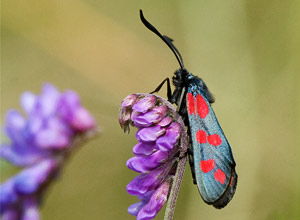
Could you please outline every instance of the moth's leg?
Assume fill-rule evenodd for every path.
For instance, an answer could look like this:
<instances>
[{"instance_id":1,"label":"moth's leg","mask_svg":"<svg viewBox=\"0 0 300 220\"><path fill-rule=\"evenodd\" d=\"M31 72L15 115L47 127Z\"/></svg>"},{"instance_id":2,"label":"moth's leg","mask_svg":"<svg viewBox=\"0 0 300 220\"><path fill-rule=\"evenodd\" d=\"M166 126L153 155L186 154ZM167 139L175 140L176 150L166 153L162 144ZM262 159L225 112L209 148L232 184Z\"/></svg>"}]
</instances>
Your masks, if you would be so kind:
<instances>
[{"instance_id":1,"label":"moth's leg","mask_svg":"<svg viewBox=\"0 0 300 220\"><path fill-rule=\"evenodd\" d=\"M151 92L151 94L155 93L159 91L160 91L161 87L165 84L166 81L167 83L167 96L169 101L171 100L172 96L171 88L170 83L170 82L169 78L167 78L163 80L155 90Z\"/></svg>"}]
</instances>

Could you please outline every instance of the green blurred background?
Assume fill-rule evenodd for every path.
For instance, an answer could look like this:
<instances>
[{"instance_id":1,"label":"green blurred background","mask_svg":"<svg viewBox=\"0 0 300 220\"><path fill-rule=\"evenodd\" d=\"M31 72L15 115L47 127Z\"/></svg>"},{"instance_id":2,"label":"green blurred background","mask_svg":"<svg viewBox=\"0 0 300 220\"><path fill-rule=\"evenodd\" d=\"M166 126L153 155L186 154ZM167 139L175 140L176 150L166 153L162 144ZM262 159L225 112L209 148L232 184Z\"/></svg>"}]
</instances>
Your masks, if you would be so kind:
<instances>
[{"instance_id":1,"label":"green blurred background","mask_svg":"<svg viewBox=\"0 0 300 220\"><path fill-rule=\"evenodd\" d=\"M102 130L101 136L85 145L69 162L61 177L51 189L41 210L43 219L136 219L127 213L127 207L138 200L126 192L125 187L136 174L125 166L126 160L132 156L132 147L136 142L133 131L130 135L125 135L120 128L117 119L120 103L129 93L150 92L166 77L170 77L179 66L174 56L162 41L146 29L139 20L138 9L142 8L146 17L163 33L173 38L184 59L186 67L193 73L203 78L216 98L214 109L230 143L236 160L239 178L236 195L225 209L217 210L203 202L192 182L190 171L187 167L176 208L175 219L223 219L300 219L300 143L299 139L300 89L300 1L296 0L209 1L199 0L183 1L155 0L149 1L133 0L129 1L89 0L31 0L26 1L4 0L1 5L1 125L7 109L19 108L19 96L25 89L39 93L44 82L51 82L61 90L70 89L76 90L81 96L83 104L93 113ZM1 164L2 182L17 170L2 160ZM163 88L159 94L165 97L167 89ZM156 218L163 219L163 210Z\"/></svg>"}]
</instances>

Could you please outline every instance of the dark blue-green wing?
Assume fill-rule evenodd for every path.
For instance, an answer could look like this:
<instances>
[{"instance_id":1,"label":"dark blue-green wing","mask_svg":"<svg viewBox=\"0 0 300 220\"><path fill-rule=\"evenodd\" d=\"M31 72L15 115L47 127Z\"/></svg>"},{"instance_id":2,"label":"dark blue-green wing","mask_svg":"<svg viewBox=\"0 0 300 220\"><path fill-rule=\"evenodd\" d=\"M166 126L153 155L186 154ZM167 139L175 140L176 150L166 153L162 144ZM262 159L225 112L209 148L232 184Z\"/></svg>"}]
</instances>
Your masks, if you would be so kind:
<instances>
[{"instance_id":1,"label":"dark blue-green wing","mask_svg":"<svg viewBox=\"0 0 300 220\"><path fill-rule=\"evenodd\" d=\"M202 197L205 202L212 205L217 208L221 208L225 207L234 195L237 183L237 175L235 169L235 163L230 146L219 124L212 108L205 96L200 90L196 83L189 85L186 98L188 117L192 141L195 176L199 191Z\"/></svg>"}]
</instances>

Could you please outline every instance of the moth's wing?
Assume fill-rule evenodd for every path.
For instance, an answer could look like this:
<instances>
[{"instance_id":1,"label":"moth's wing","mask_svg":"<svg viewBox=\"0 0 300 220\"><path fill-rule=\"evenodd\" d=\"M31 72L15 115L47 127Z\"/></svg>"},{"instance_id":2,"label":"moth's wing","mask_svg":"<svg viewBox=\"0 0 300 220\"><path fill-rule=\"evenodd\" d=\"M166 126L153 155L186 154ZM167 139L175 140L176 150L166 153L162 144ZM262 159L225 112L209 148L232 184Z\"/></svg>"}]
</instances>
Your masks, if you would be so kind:
<instances>
[{"instance_id":1,"label":"moth's wing","mask_svg":"<svg viewBox=\"0 0 300 220\"><path fill-rule=\"evenodd\" d=\"M237 183L237 175L235 169L235 163L230 146L219 124L212 108L209 102L201 92L197 84L193 84L188 87L186 99L187 107L187 111L192 139L195 176L199 191L202 197L205 202L212 205L217 208L222 208L227 205L234 195Z\"/></svg>"}]
</instances>

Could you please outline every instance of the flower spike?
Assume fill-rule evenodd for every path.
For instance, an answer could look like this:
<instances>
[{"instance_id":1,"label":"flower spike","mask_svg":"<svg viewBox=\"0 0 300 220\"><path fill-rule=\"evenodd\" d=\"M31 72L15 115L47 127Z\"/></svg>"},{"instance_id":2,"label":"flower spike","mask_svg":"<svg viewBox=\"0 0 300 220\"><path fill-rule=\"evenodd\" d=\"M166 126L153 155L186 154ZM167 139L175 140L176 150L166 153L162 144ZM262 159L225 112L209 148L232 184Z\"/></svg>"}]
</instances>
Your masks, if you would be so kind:
<instances>
[{"instance_id":1,"label":"flower spike","mask_svg":"<svg viewBox=\"0 0 300 220\"><path fill-rule=\"evenodd\" d=\"M185 155L187 150L187 137L184 124L181 118L172 105L164 99L158 96L151 94L131 94L122 101L119 117L119 122L125 133L129 131L129 125L137 127L136 138L138 142L133 148L134 157L130 158L126 163L127 167L141 174L136 177L128 184L126 188L129 194L136 196L141 200L128 208L129 213L137 217L137 220L148 220L153 219L166 202L172 193L172 205L175 206L175 203L181 180L175 180L175 174L181 172L180 179L182 176L186 159ZM172 187L174 181L178 187ZM180 163L181 170L177 169ZM168 210L174 211L174 206L173 208Z\"/></svg>"}]
</instances>

